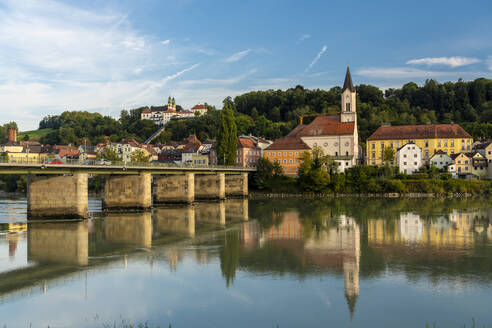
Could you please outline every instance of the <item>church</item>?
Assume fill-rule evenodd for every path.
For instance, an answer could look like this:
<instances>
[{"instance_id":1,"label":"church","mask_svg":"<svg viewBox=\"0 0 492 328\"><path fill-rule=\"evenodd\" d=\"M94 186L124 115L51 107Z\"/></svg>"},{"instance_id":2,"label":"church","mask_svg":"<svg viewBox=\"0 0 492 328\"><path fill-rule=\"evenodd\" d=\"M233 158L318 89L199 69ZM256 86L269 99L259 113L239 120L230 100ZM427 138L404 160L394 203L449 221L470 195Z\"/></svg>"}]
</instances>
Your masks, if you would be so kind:
<instances>
[{"instance_id":1,"label":"church","mask_svg":"<svg viewBox=\"0 0 492 328\"><path fill-rule=\"evenodd\" d=\"M356 106L356 90L353 84L349 68L347 67L344 84L342 89L340 115L331 116L320 114L310 124L303 124L302 119L298 126L285 137L279 139L266 149L266 157L272 161L278 160L282 166L292 164L288 158L276 159L278 153L286 153L293 148L288 146L290 142L304 145L304 148L312 150L315 146L322 149L325 155L327 155L338 164L338 171L341 172L360 163L361 152L359 149ZM299 160L294 159L294 163L298 164L295 171L290 167L283 171L288 174L297 174L297 169L300 164ZM278 152L278 151L285 147L286 152ZM278 150L275 152L267 152L270 150Z\"/></svg>"}]
</instances>

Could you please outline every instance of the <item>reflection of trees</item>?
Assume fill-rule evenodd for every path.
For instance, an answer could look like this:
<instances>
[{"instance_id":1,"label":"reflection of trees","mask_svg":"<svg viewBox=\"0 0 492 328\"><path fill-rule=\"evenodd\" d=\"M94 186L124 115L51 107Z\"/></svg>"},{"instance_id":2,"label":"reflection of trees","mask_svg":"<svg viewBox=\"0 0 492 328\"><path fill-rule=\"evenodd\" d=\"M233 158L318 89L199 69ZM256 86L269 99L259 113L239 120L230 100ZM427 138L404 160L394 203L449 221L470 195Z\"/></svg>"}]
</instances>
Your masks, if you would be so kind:
<instances>
[{"instance_id":1,"label":"reflection of trees","mask_svg":"<svg viewBox=\"0 0 492 328\"><path fill-rule=\"evenodd\" d=\"M231 231L227 231L223 237L222 246L220 250L220 256L221 268L222 274L226 280L227 287L234 282L236 270L239 264L239 256L240 238L238 229Z\"/></svg>"}]
</instances>

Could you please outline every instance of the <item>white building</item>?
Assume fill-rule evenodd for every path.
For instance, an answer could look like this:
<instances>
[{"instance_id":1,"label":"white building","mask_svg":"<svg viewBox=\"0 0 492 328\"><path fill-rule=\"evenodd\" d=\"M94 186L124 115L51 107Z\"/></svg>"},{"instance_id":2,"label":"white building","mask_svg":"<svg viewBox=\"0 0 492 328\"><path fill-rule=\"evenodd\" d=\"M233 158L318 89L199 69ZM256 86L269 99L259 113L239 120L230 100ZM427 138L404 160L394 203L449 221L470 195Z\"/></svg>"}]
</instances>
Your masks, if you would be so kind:
<instances>
[{"instance_id":1,"label":"white building","mask_svg":"<svg viewBox=\"0 0 492 328\"><path fill-rule=\"evenodd\" d=\"M415 243L419 242L422 237L424 233L424 226L423 222L418 214L410 213L400 213L400 234L404 240L410 243Z\"/></svg>"},{"instance_id":2,"label":"white building","mask_svg":"<svg viewBox=\"0 0 492 328\"><path fill-rule=\"evenodd\" d=\"M430 165L435 167L442 171L448 170L447 169L447 167L453 163L453 161L451 157L446 153L440 150L438 150L430 159L429 161Z\"/></svg>"},{"instance_id":3,"label":"white building","mask_svg":"<svg viewBox=\"0 0 492 328\"><path fill-rule=\"evenodd\" d=\"M178 111L176 109L176 103L174 98L169 97L167 105L163 106L152 106L148 109L144 110L141 114L141 119L153 120L156 124L163 125L167 123L174 118L180 119L185 118L191 118L195 117L194 111L190 111L186 110Z\"/></svg>"},{"instance_id":4,"label":"white building","mask_svg":"<svg viewBox=\"0 0 492 328\"><path fill-rule=\"evenodd\" d=\"M422 165L422 152L421 148L414 143L410 143L410 142L401 147L397 150L396 157L397 166L399 167L399 171L403 173L410 174L417 172Z\"/></svg>"},{"instance_id":5,"label":"white building","mask_svg":"<svg viewBox=\"0 0 492 328\"><path fill-rule=\"evenodd\" d=\"M206 114L208 110L207 107L202 104L197 104L191 110L191 112L193 112L194 116L197 111L200 115L202 115Z\"/></svg>"}]
</instances>

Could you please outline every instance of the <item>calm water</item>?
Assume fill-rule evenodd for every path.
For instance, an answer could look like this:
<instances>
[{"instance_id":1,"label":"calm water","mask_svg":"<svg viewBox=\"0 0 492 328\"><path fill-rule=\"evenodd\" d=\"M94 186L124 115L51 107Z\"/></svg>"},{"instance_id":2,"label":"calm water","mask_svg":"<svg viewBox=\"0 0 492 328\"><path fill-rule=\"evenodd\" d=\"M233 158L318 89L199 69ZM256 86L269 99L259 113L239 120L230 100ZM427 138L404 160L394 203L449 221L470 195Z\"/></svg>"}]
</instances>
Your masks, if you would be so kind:
<instances>
[{"instance_id":1,"label":"calm water","mask_svg":"<svg viewBox=\"0 0 492 328\"><path fill-rule=\"evenodd\" d=\"M426 322L441 327L470 327L473 317L479 325L492 326L492 205L490 200L274 200L257 201L231 200L224 203L202 203L189 207L173 207L154 209L151 213L101 214L99 199L90 199L91 219L85 221L45 222L27 223L25 198L0 199L0 327L103 327L124 321L174 327L319 327L425 327Z\"/></svg>"}]
</instances>

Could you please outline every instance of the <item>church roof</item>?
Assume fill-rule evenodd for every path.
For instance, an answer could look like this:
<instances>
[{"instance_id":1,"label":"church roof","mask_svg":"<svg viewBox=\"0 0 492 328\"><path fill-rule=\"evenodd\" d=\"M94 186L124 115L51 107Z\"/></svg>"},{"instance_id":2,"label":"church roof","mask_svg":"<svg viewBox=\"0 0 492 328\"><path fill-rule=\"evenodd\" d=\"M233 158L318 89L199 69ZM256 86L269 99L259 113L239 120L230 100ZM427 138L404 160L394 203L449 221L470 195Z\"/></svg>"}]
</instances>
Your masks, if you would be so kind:
<instances>
[{"instance_id":1,"label":"church roof","mask_svg":"<svg viewBox=\"0 0 492 328\"><path fill-rule=\"evenodd\" d=\"M271 145L266 148L266 150L307 150L311 149L300 137L296 136L288 136L281 138L274 141Z\"/></svg>"},{"instance_id":2,"label":"church roof","mask_svg":"<svg viewBox=\"0 0 492 328\"><path fill-rule=\"evenodd\" d=\"M316 136L339 135L350 135L354 133L355 123L353 122L340 122L339 117L326 116L320 115L315 118L310 124L303 126L300 125L293 130L289 135L304 136Z\"/></svg>"},{"instance_id":3,"label":"church roof","mask_svg":"<svg viewBox=\"0 0 492 328\"><path fill-rule=\"evenodd\" d=\"M394 126L381 126L367 139L368 141L375 140L386 140L393 139L397 140L408 139L425 139L448 138L471 138L473 137L458 124L428 124L426 125L416 125Z\"/></svg>"},{"instance_id":4,"label":"church roof","mask_svg":"<svg viewBox=\"0 0 492 328\"><path fill-rule=\"evenodd\" d=\"M344 89L349 89L351 92L355 92L356 91L354 86L353 85L351 76L350 71L348 65L347 68L344 84L344 85L342 89L342 92L346 90Z\"/></svg>"}]
</instances>

